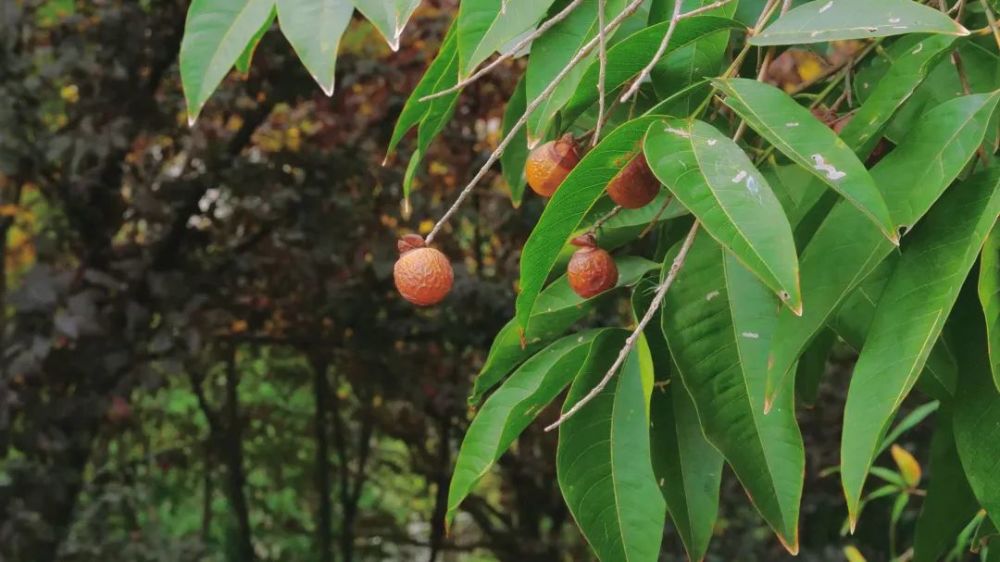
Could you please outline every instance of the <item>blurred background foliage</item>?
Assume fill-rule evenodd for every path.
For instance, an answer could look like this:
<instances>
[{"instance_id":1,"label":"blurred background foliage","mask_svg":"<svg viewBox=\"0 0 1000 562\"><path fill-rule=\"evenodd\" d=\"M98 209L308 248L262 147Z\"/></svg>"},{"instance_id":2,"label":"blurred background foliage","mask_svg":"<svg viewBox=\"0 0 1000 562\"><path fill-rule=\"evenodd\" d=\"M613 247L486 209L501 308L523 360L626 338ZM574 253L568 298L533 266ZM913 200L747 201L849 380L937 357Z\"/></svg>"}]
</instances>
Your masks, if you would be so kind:
<instances>
[{"instance_id":1,"label":"blurred background foliage","mask_svg":"<svg viewBox=\"0 0 1000 562\"><path fill-rule=\"evenodd\" d=\"M430 220L497 143L503 109L521 70L517 62L470 87L416 179L411 209L401 207L401 179L413 142L382 166L394 119L438 47L457 6L452 0L424 1L406 30L400 52L391 52L369 24L357 17L342 40L336 95L325 98L276 32L264 35L249 75L231 74L192 129L187 127L176 62L187 4L184 0L6 0L0 3L0 228L3 238L0 345L0 561L420 560L525 562L590 559L555 486L555 437L529 428L446 533L442 522L453 459L471 415L465 401L490 342L512 310L519 250L543 206L534 196L515 210L499 173L490 178L440 240L455 263L456 287L444 306L419 311L398 299L390 280L396 240L402 233L429 231ZM898 545L908 545L921 492L910 476L865 510L870 523L857 538L843 538L844 510L837 481L821 472L836 463L842 382L854 358L844 350L830 365L814 407L800 414L808 451L803 530L803 560L842 560L863 551L869 560L888 560ZM753 511L731 474L726 476L721 520L709 560L781 560L788 557ZM624 303L609 302L586 323L621 323ZM928 456L929 436L917 430L901 438L920 460ZM668 527L664 558L681 560L680 540Z\"/></svg>"}]
</instances>

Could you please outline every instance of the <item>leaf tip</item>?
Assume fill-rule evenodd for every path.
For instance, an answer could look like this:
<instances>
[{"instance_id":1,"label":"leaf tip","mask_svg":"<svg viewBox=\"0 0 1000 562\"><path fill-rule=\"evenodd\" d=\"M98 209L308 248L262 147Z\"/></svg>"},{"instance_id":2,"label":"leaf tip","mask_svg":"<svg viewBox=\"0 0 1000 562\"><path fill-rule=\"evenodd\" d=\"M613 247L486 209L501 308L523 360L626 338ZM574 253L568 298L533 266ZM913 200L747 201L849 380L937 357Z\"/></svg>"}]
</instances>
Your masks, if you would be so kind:
<instances>
[{"instance_id":1,"label":"leaf tip","mask_svg":"<svg viewBox=\"0 0 1000 562\"><path fill-rule=\"evenodd\" d=\"M971 32L961 24L957 22L955 22L957 29L956 35L962 37L967 36L971 34Z\"/></svg>"},{"instance_id":2,"label":"leaf tip","mask_svg":"<svg viewBox=\"0 0 1000 562\"><path fill-rule=\"evenodd\" d=\"M334 82L332 79L329 84L325 84L317 80L322 90L327 97L332 97L334 93Z\"/></svg>"},{"instance_id":3,"label":"leaf tip","mask_svg":"<svg viewBox=\"0 0 1000 562\"><path fill-rule=\"evenodd\" d=\"M798 556L800 548L798 537L798 530L796 527L791 541L786 541L785 537L780 534L777 535L780 542L785 549L793 556Z\"/></svg>"}]
</instances>

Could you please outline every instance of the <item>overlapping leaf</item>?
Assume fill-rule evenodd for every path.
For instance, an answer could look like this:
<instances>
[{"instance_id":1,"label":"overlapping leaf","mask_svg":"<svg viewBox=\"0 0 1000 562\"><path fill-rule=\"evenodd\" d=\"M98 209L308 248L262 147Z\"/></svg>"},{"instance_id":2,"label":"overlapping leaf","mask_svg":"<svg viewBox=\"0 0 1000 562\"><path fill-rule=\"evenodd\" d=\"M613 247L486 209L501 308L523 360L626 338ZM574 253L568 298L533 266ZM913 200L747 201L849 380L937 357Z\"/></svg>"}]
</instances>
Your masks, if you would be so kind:
<instances>
[{"instance_id":1,"label":"overlapping leaf","mask_svg":"<svg viewBox=\"0 0 1000 562\"><path fill-rule=\"evenodd\" d=\"M707 232L730 251L782 299L789 308L800 313L802 305L799 287L798 264L792 231L781 205L764 178L739 146L713 127L703 122L666 119L651 125L644 141L645 155L652 171L699 220Z\"/></svg>"},{"instance_id":2,"label":"overlapping leaf","mask_svg":"<svg viewBox=\"0 0 1000 562\"><path fill-rule=\"evenodd\" d=\"M665 22L650 26L624 39L609 49L607 53L606 90L609 96L613 96L619 88L637 75L648 63L651 56L656 50L669 24ZM704 35L718 30L739 27L738 23L726 18L710 16L703 16L681 20L676 27L665 55L699 41ZM598 100L599 61L593 61L582 76L573 95L563 109L562 116L566 122L572 122Z\"/></svg>"},{"instance_id":3,"label":"overlapping leaf","mask_svg":"<svg viewBox=\"0 0 1000 562\"><path fill-rule=\"evenodd\" d=\"M516 320L519 326L530 330L529 319L536 307L536 299L566 243L604 192L606 185L641 148L641 140L650 123L658 120L659 116L646 116L627 122L610 133L595 147L588 152L567 177L547 205L543 213L524 246L521 259L520 288L516 303Z\"/></svg>"},{"instance_id":4,"label":"overlapping leaf","mask_svg":"<svg viewBox=\"0 0 1000 562\"><path fill-rule=\"evenodd\" d=\"M649 432L649 399L653 383L652 362L644 339L640 338L621 370L601 393L560 427L557 455L557 472L560 488L568 506L584 536L602 562L655 562L658 558L665 516L665 505L655 482L650 455ZM604 354L605 361L595 360L576 379L570 389L564 409L569 408L594 387L614 360L624 340L620 340L616 346L609 346Z\"/></svg>"},{"instance_id":5,"label":"overlapping leaf","mask_svg":"<svg viewBox=\"0 0 1000 562\"><path fill-rule=\"evenodd\" d=\"M743 79L715 80L716 86L726 95L725 103L736 112L756 131L776 148L833 189L870 218L883 232L889 240L898 243L899 237L885 201L868 171L852 150L831 130L781 90L755 80Z\"/></svg>"},{"instance_id":6,"label":"overlapping leaf","mask_svg":"<svg viewBox=\"0 0 1000 562\"><path fill-rule=\"evenodd\" d=\"M218 2L211 0L194 0L189 8L180 53L180 72L188 108L189 123L193 124L208 98L233 66L257 33L271 17L275 0L235 0L231 2Z\"/></svg>"},{"instance_id":7,"label":"overlapping leaf","mask_svg":"<svg viewBox=\"0 0 1000 562\"><path fill-rule=\"evenodd\" d=\"M266 33L272 26L276 17L276 7L273 7L270 15L264 22L251 39L237 60L235 66L238 72L245 74L249 72L253 56L261 40Z\"/></svg>"},{"instance_id":8,"label":"overlapping leaf","mask_svg":"<svg viewBox=\"0 0 1000 562\"><path fill-rule=\"evenodd\" d=\"M508 322L495 337L484 365L476 379L472 394L469 399L470 404L477 404L487 392L520 363L535 353L553 339L561 335L577 321L589 313L601 299L602 294L586 300L572 291L564 274L538 295L537 306L528 328L524 333L525 347L521 346L520 327L514 319ZM627 256L617 260L619 278L616 288L633 285L645 274L659 266L653 262L636 256Z\"/></svg>"},{"instance_id":9,"label":"overlapping leaf","mask_svg":"<svg viewBox=\"0 0 1000 562\"><path fill-rule=\"evenodd\" d=\"M794 392L786 391L771 413L765 416L761 399L766 371L767 353L776 320L778 304L771 292L737 261L708 236L700 235L696 240L679 275L666 296L663 307L662 327L682 381L691 395L706 436L719 450L733 468L754 504L791 552L798 550L798 514L803 482L804 452L801 436L794 415Z\"/></svg>"},{"instance_id":10,"label":"overlapping leaf","mask_svg":"<svg viewBox=\"0 0 1000 562\"><path fill-rule=\"evenodd\" d=\"M353 4L348 0L277 0L277 12L282 31L307 69L328 96L333 95L335 78L335 66L340 38L350 21L353 11Z\"/></svg>"},{"instance_id":11,"label":"overlapping leaf","mask_svg":"<svg viewBox=\"0 0 1000 562\"><path fill-rule=\"evenodd\" d=\"M978 284L979 297L986 320L990 364L994 382L1000 390L1000 227L994 227L983 248L980 266L980 274Z\"/></svg>"},{"instance_id":12,"label":"overlapping leaf","mask_svg":"<svg viewBox=\"0 0 1000 562\"><path fill-rule=\"evenodd\" d=\"M876 3L865 0L814 0L791 10L750 40L751 45L759 46L815 43L851 39L861 39L915 33L930 33L962 36L970 34L967 30L939 10L908 0L880 0Z\"/></svg>"},{"instance_id":13,"label":"overlapping leaf","mask_svg":"<svg viewBox=\"0 0 1000 562\"><path fill-rule=\"evenodd\" d=\"M524 170L529 151L527 145L527 135L525 130L522 126L500 157L501 170L508 187L513 205L519 207L523 198L526 185ZM523 114L527 105L524 76L522 76L508 102L502 120L502 139L506 137Z\"/></svg>"},{"instance_id":14,"label":"overlapping leaf","mask_svg":"<svg viewBox=\"0 0 1000 562\"><path fill-rule=\"evenodd\" d=\"M469 426L457 457L449 489L447 519L450 524L461 503L517 437L531 422L570 382L585 365L594 349L603 349L608 338L619 345L623 340L619 330L603 329L571 335L557 341L527 361L511 375L485 403Z\"/></svg>"},{"instance_id":15,"label":"overlapping leaf","mask_svg":"<svg viewBox=\"0 0 1000 562\"><path fill-rule=\"evenodd\" d=\"M845 409L841 451L841 476L852 520L856 522L862 488L882 436L896 411L914 384L957 298L960 289L1000 211L1000 173L984 173L974 177L947 193L922 223L904 252L879 302L868 336L853 373Z\"/></svg>"},{"instance_id":16,"label":"overlapping leaf","mask_svg":"<svg viewBox=\"0 0 1000 562\"><path fill-rule=\"evenodd\" d=\"M546 13L553 0L465 0L460 3L457 19L458 33L459 66L460 76L465 77L471 74L479 64L519 35L533 28Z\"/></svg>"},{"instance_id":17,"label":"overlapping leaf","mask_svg":"<svg viewBox=\"0 0 1000 562\"><path fill-rule=\"evenodd\" d=\"M421 0L353 0L356 7L373 25L386 40L390 48L395 52L399 49L401 35L410 17L419 5Z\"/></svg>"},{"instance_id":18,"label":"overlapping leaf","mask_svg":"<svg viewBox=\"0 0 1000 562\"><path fill-rule=\"evenodd\" d=\"M828 215L801 256L803 296L808 305L801 319L782 312L778 325L768 374L767 397L771 398L804 349L850 292L864 280L894 248L867 217L845 202L840 202ZM1000 94L964 96L947 102L931 110L905 141L870 171L890 206L890 213L898 224L912 225L921 217L962 170L982 140Z\"/></svg>"}]
</instances>

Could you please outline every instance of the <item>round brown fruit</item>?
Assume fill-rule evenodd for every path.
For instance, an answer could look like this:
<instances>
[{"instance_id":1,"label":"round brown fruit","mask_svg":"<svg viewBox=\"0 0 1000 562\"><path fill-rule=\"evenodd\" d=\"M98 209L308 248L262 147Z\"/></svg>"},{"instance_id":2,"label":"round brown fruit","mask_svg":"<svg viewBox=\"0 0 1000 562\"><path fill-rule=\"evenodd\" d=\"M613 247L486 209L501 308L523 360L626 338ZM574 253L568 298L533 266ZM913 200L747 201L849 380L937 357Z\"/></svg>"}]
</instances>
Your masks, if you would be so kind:
<instances>
[{"instance_id":1,"label":"round brown fruit","mask_svg":"<svg viewBox=\"0 0 1000 562\"><path fill-rule=\"evenodd\" d=\"M436 249L427 247L422 237L415 234L409 234L402 237L397 244L400 254L393 271L395 284L401 296L408 301L418 306L430 306L439 303L449 292L453 283L453 271L448 259L443 253Z\"/></svg>"},{"instance_id":2,"label":"round brown fruit","mask_svg":"<svg viewBox=\"0 0 1000 562\"><path fill-rule=\"evenodd\" d=\"M649 167L644 154L638 153L607 185L608 196L617 204L627 209L635 209L643 207L655 199L660 190L661 184Z\"/></svg>"},{"instance_id":3,"label":"round brown fruit","mask_svg":"<svg viewBox=\"0 0 1000 562\"><path fill-rule=\"evenodd\" d=\"M533 149L526 160L525 175L528 184L534 192L544 197L551 197L559 186L580 160L579 150L571 134L567 134L559 139L547 142Z\"/></svg>"},{"instance_id":4,"label":"round brown fruit","mask_svg":"<svg viewBox=\"0 0 1000 562\"><path fill-rule=\"evenodd\" d=\"M618 271L614 260L608 252L598 247L593 234L584 234L574 239L571 243L579 247L572 256L568 265L567 272L569 284L575 293L584 298L589 298L614 287L618 280Z\"/></svg>"}]
</instances>

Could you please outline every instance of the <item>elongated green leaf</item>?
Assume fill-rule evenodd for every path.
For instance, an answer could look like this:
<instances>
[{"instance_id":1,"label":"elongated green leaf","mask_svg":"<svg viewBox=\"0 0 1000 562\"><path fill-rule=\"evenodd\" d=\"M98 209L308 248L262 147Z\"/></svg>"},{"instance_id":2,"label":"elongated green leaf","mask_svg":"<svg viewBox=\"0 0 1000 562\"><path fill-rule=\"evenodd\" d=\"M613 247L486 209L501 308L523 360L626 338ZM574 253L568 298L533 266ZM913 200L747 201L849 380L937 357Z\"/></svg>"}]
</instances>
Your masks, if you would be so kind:
<instances>
[{"instance_id":1,"label":"elongated green leaf","mask_svg":"<svg viewBox=\"0 0 1000 562\"><path fill-rule=\"evenodd\" d=\"M933 35L916 42L899 56L880 74L881 78L874 87L862 80L859 90L866 92L865 101L840 133L842 139L862 157L867 157L877 144L883 131L901 103L911 97L938 62L948 53L955 40L953 36Z\"/></svg>"},{"instance_id":2,"label":"elongated green leaf","mask_svg":"<svg viewBox=\"0 0 1000 562\"><path fill-rule=\"evenodd\" d=\"M706 436L720 451L732 467L754 504L791 553L798 551L798 514L803 482L804 452L801 436L794 415L794 392L785 392L771 414L764 416L762 400L768 348L777 316L778 302L767 288L708 236L700 235L696 240L679 275L667 294L662 309L662 327L684 385L690 393ZM670 266L672 255L664 262Z\"/></svg>"},{"instance_id":3,"label":"elongated green leaf","mask_svg":"<svg viewBox=\"0 0 1000 562\"><path fill-rule=\"evenodd\" d=\"M466 77L472 73L479 64L519 35L533 28L545 15L554 0L464 0L460 5L457 20L460 77Z\"/></svg>"},{"instance_id":4,"label":"elongated green leaf","mask_svg":"<svg viewBox=\"0 0 1000 562\"><path fill-rule=\"evenodd\" d=\"M843 201L833 208L801 255L803 298L809 305L800 319L782 312L771 354L767 390L767 399L771 399L800 354L850 292L870 274L894 248L867 217ZM998 99L998 94L967 96L946 102L930 111L908 138L870 171L890 206L890 213L898 223L910 225L917 221L964 168L982 140Z\"/></svg>"},{"instance_id":5,"label":"elongated green leaf","mask_svg":"<svg viewBox=\"0 0 1000 562\"><path fill-rule=\"evenodd\" d=\"M585 300L572 291L564 274L538 295L536 311L532 315L529 327L525 333L525 348L521 347L519 325L513 320L507 323L495 337L484 365L476 379L469 402L474 405L479 403L484 395L515 367L568 329L577 321L587 315L601 299L602 294ZM616 261L619 272L619 279L616 288L634 285L643 275L659 266L655 263L636 256L626 256Z\"/></svg>"},{"instance_id":6,"label":"elongated green leaf","mask_svg":"<svg viewBox=\"0 0 1000 562\"><path fill-rule=\"evenodd\" d=\"M392 153L405 134L414 126L422 121L432 107L438 107L435 103L439 98L424 102L418 101L423 97L435 92L439 86L446 88L457 83L457 41L453 26L445 36L438 53L425 72L407 100L393 130L387 150L387 156Z\"/></svg>"},{"instance_id":7,"label":"elongated green leaf","mask_svg":"<svg viewBox=\"0 0 1000 562\"><path fill-rule=\"evenodd\" d=\"M717 87L726 94L725 103L743 118L756 131L777 149L839 193L848 201L871 219L883 232L888 239L898 244L899 237L887 206L867 169L850 148L831 130L812 115L809 110L797 103L781 90L758 81L745 79L714 80Z\"/></svg>"},{"instance_id":8,"label":"elongated green leaf","mask_svg":"<svg viewBox=\"0 0 1000 562\"><path fill-rule=\"evenodd\" d=\"M254 35L237 60L235 66L238 72L245 74L249 73L253 55L262 38L271 27L276 16L276 9L272 8L271 14L264 22Z\"/></svg>"},{"instance_id":9,"label":"elongated green leaf","mask_svg":"<svg viewBox=\"0 0 1000 562\"><path fill-rule=\"evenodd\" d=\"M1000 463L1000 396L992 380L988 357L983 315L972 294L964 294L956 310L954 321L950 326L958 354L960 374L956 402L960 406L955 408L953 418L955 442L966 479L979 503L986 510L993 525L1000 517L1000 484L997 479L997 467ZM1000 543L993 539L990 547L1000 549ZM995 534L995 529L986 528L984 534Z\"/></svg>"},{"instance_id":10,"label":"elongated green leaf","mask_svg":"<svg viewBox=\"0 0 1000 562\"><path fill-rule=\"evenodd\" d=\"M624 39L609 49L607 53L606 90L608 96L613 97L618 90L638 74L647 64L660 43L669 23L663 22L646 28ZM698 41L705 34L724 29L742 27L736 22L726 18L706 16L681 20L676 27L674 34L668 47L667 54ZM583 75L572 97L563 109L562 116L565 122L571 123L598 100L599 61L593 61Z\"/></svg>"},{"instance_id":11,"label":"elongated green leaf","mask_svg":"<svg viewBox=\"0 0 1000 562\"><path fill-rule=\"evenodd\" d=\"M764 178L743 151L730 139L705 122L668 119L651 125L644 141L645 155L652 171L701 222L705 230L736 256L793 310L801 312L802 303L799 288L798 265L792 231L781 205Z\"/></svg>"},{"instance_id":12,"label":"elongated green leaf","mask_svg":"<svg viewBox=\"0 0 1000 562\"><path fill-rule=\"evenodd\" d=\"M534 100L566 66L583 45L596 36L598 23L597 14L599 0L585 0L565 19L555 25L533 42L527 68L525 72L526 88L526 99ZM576 65L538 108L529 117L527 124L527 134L529 146L534 146L536 142L545 136L555 115L572 96L588 65L588 60L596 59L596 48L588 58ZM607 0L606 13L608 22L621 12L626 4L626 0Z\"/></svg>"},{"instance_id":13,"label":"elongated green leaf","mask_svg":"<svg viewBox=\"0 0 1000 562\"><path fill-rule=\"evenodd\" d=\"M988 238L982 252L978 288L979 298L985 314L988 339L987 338L992 376L997 387L1000 390L1000 228L995 227Z\"/></svg>"},{"instance_id":14,"label":"elongated green leaf","mask_svg":"<svg viewBox=\"0 0 1000 562\"><path fill-rule=\"evenodd\" d=\"M863 485L881 439L897 409L913 386L957 298L960 289L1000 211L1000 174L985 173L976 176L948 193L921 224L895 270L881 298L866 341L852 376L845 411L841 451L841 476L852 521L856 521Z\"/></svg>"},{"instance_id":15,"label":"elongated green leaf","mask_svg":"<svg viewBox=\"0 0 1000 562\"><path fill-rule=\"evenodd\" d=\"M795 379L796 389L796 394L805 406L812 407L816 402L822 377L826 373L827 359L837 339L837 334L832 330L827 329L821 332L805 351L798 362Z\"/></svg>"},{"instance_id":16,"label":"elongated green leaf","mask_svg":"<svg viewBox=\"0 0 1000 562\"><path fill-rule=\"evenodd\" d=\"M937 417L936 428L931 442L930 479L926 498L917 521L914 548L914 562L934 562L943 559L942 555L950 549L967 523L978 512L979 506L966 479L959 459L954 437L950 412L941 412Z\"/></svg>"},{"instance_id":17,"label":"elongated green leaf","mask_svg":"<svg viewBox=\"0 0 1000 562\"><path fill-rule=\"evenodd\" d=\"M374 26L386 40L390 48L395 52L399 49L401 35L410 17L419 5L421 0L353 0L356 7Z\"/></svg>"},{"instance_id":18,"label":"elongated green leaf","mask_svg":"<svg viewBox=\"0 0 1000 562\"><path fill-rule=\"evenodd\" d=\"M516 302L516 319L519 326L530 330L529 319L535 308L538 295L565 245L603 193L607 184L641 148L641 140L650 123L658 120L659 116L646 116L627 122L610 133L595 147L588 152L567 177L546 206L542 215L525 244L521 257L520 290Z\"/></svg>"},{"instance_id":19,"label":"elongated green leaf","mask_svg":"<svg viewBox=\"0 0 1000 562\"><path fill-rule=\"evenodd\" d=\"M272 15L275 0L235 0L228 2L219 2L212 0L194 0L189 8L180 53L180 72L188 108L188 124L193 124L207 100L264 24Z\"/></svg>"},{"instance_id":20,"label":"elongated green leaf","mask_svg":"<svg viewBox=\"0 0 1000 562\"><path fill-rule=\"evenodd\" d=\"M970 34L966 29L938 10L907 0L879 0L878 4L866 0L815 0L791 10L750 40L750 44L757 46L801 44L850 39L861 39L915 33L930 33L962 36Z\"/></svg>"},{"instance_id":21,"label":"elongated green leaf","mask_svg":"<svg viewBox=\"0 0 1000 562\"><path fill-rule=\"evenodd\" d=\"M557 455L557 472L560 488L570 510L591 547L602 562L655 562L658 558L665 516L665 504L657 488L650 457L649 434L649 399L653 383L652 364L644 338L640 338L621 370L604 391L560 427ZM598 382L615 358L624 339L606 348L605 361L596 360L573 382L563 409L572 406Z\"/></svg>"},{"instance_id":22,"label":"elongated green leaf","mask_svg":"<svg viewBox=\"0 0 1000 562\"><path fill-rule=\"evenodd\" d=\"M526 183L524 172L526 162L529 151L527 145L527 135L525 129L522 127L500 157L500 161L503 177L508 187L513 205L518 208L522 201ZM514 125L524 113L526 106L525 80L522 76L506 106L502 122L502 138L506 137Z\"/></svg>"},{"instance_id":23,"label":"elongated green leaf","mask_svg":"<svg viewBox=\"0 0 1000 562\"><path fill-rule=\"evenodd\" d=\"M650 444L654 474L667 505L668 512L691 560L702 560L706 553L717 520L723 457L706 439L699 423L695 408L674 367L662 330L661 311L657 310L644 332L651 351L656 379L650 402ZM632 295L632 306L635 319L640 318L650 305L656 284L654 276L646 276L637 286Z\"/></svg>"},{"instance_id":24,"label":"elongated green leaf","mask_svg":"<svg viewBox=\"0 0 1000 562\"><path fill-rule=\"evenodd\" d=\"M282 31L314 79L328 96L333 95L335 79L335 66L340 38L350 22L353 11L353 4L348 0L277 0L277 9L279 21Z\"/></svg>"},{"instance_id":25,"label":"elongated green leaf","mask_svg":"<svg viewBox=\"0 0 1000 562\"><path fill-rule=\"evenodd\" d=\"M504 452L531 422L570 382L585 365L594 347L601 348L604 339L614 336L613 341L620 344L622 338L611 329L603 329L567 336L550 345L519 367L486 402L469 426L458 455L449 490L447 518L449 525L461 503Z\"/></svg>"}]
</instances>

